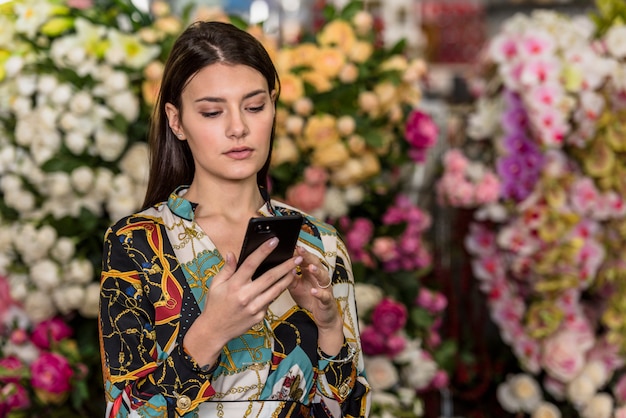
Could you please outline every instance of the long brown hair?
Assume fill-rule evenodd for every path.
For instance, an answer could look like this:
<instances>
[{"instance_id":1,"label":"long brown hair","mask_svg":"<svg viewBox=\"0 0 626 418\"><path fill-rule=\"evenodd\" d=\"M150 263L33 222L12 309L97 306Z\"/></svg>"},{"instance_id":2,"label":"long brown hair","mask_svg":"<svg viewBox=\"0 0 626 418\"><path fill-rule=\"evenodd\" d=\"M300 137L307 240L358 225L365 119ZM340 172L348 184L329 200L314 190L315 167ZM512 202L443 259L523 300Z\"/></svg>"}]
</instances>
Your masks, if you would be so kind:
<instances>
[{"instance_id":1,"label":"long brown hair","mask_svg":"<svg viewBox=\"0 0 626 418\"><path fill-rule=\"evenodd\" d=\"M192 24L180 35L174 44L166 62L160 90L151 120L149 135L150 155L150 167L148 185L143 204L144 209L166 200L171 192L180 185L187 185L191 183L195 172L194 160L187 142L177 139L169 127L164 104L170 103L177 107L182 116L182 92L191 77L206 66L217 63L225 63L235 65L246 65L259 71L267 81L269 91L276 91L275 107L280 93L280 81L275 67L268 53L259 41L250 34L228 23L199 21ZM267 189L267 180L274 137L273 126L270 141L270 149L267 160L263 167L257 174L257 182L260 187Z\"/></svg>"}]
</instances>

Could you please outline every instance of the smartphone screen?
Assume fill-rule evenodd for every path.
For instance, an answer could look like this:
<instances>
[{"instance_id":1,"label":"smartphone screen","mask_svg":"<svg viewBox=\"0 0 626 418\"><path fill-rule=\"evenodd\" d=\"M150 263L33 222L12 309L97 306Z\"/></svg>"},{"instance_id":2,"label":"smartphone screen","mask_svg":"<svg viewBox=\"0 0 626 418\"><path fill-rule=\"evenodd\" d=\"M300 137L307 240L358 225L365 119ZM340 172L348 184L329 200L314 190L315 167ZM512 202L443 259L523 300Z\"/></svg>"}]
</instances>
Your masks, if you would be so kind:
<instances>
[{"instance_id":1,"label":"smartphone screen","mask_svg":"<svg viewBox=\"0 0 626 418\"><path fill-rule=\"evenodd\" d=\"M257 278L270 269L282 263L292 257L295 249L303 220L301 215L283 215L285 216L266 217L250 218L238 262L238 268L247 257L263 243L273 237L277 237L280 240L277 246L258 267L252 277L253 280Z\"/></svg>"}]
</instances>

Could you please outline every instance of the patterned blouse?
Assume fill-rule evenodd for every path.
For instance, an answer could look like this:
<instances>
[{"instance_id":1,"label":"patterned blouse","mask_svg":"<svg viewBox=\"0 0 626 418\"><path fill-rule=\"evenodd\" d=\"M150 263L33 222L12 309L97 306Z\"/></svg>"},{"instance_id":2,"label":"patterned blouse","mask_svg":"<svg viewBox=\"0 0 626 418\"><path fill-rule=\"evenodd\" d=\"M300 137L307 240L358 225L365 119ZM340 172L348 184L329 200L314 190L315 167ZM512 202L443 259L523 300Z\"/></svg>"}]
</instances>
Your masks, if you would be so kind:
<instances>
[{"instance_id":1,"label":"patterned blouse","mask_svg":"<svg viewBox=\"0 0 626 418\"><path fill-rule=\"evenodd\" d=\"M164 202L142 212L122 219L106 232L104 244L99 324L106 400L106 417L367 417L369 412L371 393L365 376L359 336L351 265L345 246L331 226L305 214L298 244L318 256L332 278L334 294L344 321L344 346L334 358L318 351L316 326L309 312L296 305L287 290L269 306L263 326L254 327L224 347L216 364L211 370L203 370L183 349L182 342L187 329L202 310L213 277L223 266L224 260L211 240L194 221L195 204L183 198L186 188L179 188ZM298 210L273 200L259 209L259 216L281 216Z\"/></svg>"}]
</instances>

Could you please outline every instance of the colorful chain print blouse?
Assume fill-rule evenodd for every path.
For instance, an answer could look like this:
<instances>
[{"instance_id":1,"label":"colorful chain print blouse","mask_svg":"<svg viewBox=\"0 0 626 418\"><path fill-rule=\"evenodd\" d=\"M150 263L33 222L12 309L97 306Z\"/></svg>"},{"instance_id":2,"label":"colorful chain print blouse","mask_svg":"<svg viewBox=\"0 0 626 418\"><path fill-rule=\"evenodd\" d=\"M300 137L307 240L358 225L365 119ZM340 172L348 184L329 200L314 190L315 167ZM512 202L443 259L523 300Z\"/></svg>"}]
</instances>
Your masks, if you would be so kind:
<instances>
[{"instance_id":1,"label":"colorful chain print blouse","mask_svg":"<svg viewBox=\"0 0 626 418\"><path fill-rule=\"evenodd\" d=\"M121 220L109 229L105 235L99 323L106 401L106 417L363 417L368 416L371 394L364 372L354 296L354 284L349 257L334 228L306 214L299 238L299 245L318 256L332 278L334 294L344 321L344 344L339 354L332 358L317 351L317 328L308 311L297 307L287 290L270 305L262 327L254 327L243 335L230 341L223 349L216 365L208 371L201 368L182 348L183 336L204 307L205 299L213 277L222 268L224 261L211 240L194 221L195 205L184 198L185 187L171 194L167 202ZM272 201L259 210L259 216L280 216L295 212L294 208Z\"/></svg>"}]
</instances>

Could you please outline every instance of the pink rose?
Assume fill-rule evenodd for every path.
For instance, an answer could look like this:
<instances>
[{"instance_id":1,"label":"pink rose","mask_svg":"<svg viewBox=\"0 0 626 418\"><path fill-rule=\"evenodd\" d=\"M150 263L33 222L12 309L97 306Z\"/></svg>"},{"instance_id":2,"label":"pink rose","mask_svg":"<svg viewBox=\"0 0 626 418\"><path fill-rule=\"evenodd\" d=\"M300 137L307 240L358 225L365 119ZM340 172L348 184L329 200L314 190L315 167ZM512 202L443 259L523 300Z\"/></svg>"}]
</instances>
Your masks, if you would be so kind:
<instances>
[{"instance_id":1,"label":"pink rose","mask_svg":"<svg viewBox=\"0 0 626 418\"><path fill-rule=\"evenodd\" d=\"M403 336L399 335L391 335L386 338L386 354L391 357L396 356L404 350L406 346L406 340Z\"/></svg>"},{"instance_id":2,"label":"pink rose","mask_svg":"<svg viewBox=\"0 0 626 418\"><path fill-rule=\"evenodd\" d=\"M469 164L469 161L459 149L450 149L444 154L443 159L444 170L446 174L454 174L460 177L464 177L467 168Z\"/></svg>"},{"instance_id":3,"label":"pink rose","mask_svg":"<svg viewBox=\"0 0 626 418\"><path fill-rule=\"evenodd\" d=\"M576 377L582 369L585 363L585 354L578 341L578 336L574 333L567 331L560 331L547 338L544 343L542 361L544 367L549 375L567 384Z\"/></svg>"},{"instance_id":4,"label":"pink rose","mask_svg":"<svg viewBox=\"0 0 626 418\"><path fill-rule=\"evenodd\" d=\"M361 341L362 347L364 354L373 356L383 354L386 352L386 343L385 336L378 332L373 326L368 326L362 330L361 335Z\"/></svg>"},{"instance_id":5,"label":"pink rose","mask_svg":"<svg viewBox=\"0 0 626 418\"><path fill-rule=\"evenodd\" d=\"M436 389L441 389L449 385L449 378L448 373L442 370L438 370L435 374L431 381L431 382L430 386Z\"/></svg>"},{"instance_id":6,"label":"pink rose","mask_svg":"<svg viewBox=\"0 0 626 418\"><path fill-rule=\"evenodd\" d=\"M310 212L321 207L324 202L326 190L326 185L311 185L304 183L299 183L288 188L286 192L286 196L287 203L300 209L306 212Z\"/></svg>"},{"instance_id":7,"label":"pink rose","mask_svg":"<svg viewBox=\"0 0 626 418\"><path fill-rule=\"evenodd\" d=\"M303 175L304 175L304 182L309 185L314 186L321 185L325 185L327 181L329 176L325 169L319 167L309 166L305 168Z\"/></svg>"},{"instance_id":8,"label":"pink rose","mask_svg":"<svg viewBox=\"0 0 626 418\"><path fill-rule=\"evenodd\" d=\"M439 129L433 120L430 115L418 110L414 110L408 116L405 128L405 137L412 149L408 152L412 159L417 162L423 162L425 158L425 150L433 146L436 142L439 133Z\"/></svg>"},{"instance_id":9,"label":"pink rose","mask_svg":"<svg viewBox=\"0 0 626 418\"><path fill-rule=\"evenodd\" d=\"M0 400L4 401L0 403L0 417L4 417L8 415L9 412L22 409L27 409L30 405L30 401L26 389L21 385L15 382L13 382L0 386Z\"/></svg>"},{"instance_id":10,"label":"pink rose","mask_svg":"<svg viewBox=\"0 0 626 418\"><path fill-rule=\"evenodd\" d=\"M384 298L374 309L372 313L372 324L382 335L389 336L400 330L405 326L407 319L407 310L404 304L395 301L389 298Z\"/></svg>"},{"instance_id":11,"label":"pink rose","mask_svg":"<svg viewBox=\"0 0 626 418\"><path fill-rule=\"evenodd\" d=\"M6 312L14 303L11 297L10 292L10 288L6 277L0 274L0 324L4 323L4 316Z\"/></svg>"},{"instance_id":12,"label":"pink rose","mask_svg":"<svg viewBox=\"0 0 626 418\"><path fill-rule=\"evenodd\" d=\"M8 356L10 357L0 358L0 382L19 382L21 371L24 365L20 359L14 356Z\"/></svg>"},{"instance_id":13,"label":"pink rose","mask_svg":"<svg viewBox=\"0 0 626 418\"><path fill-rule=\"evenodd\" d=\"M38 347L45 350L49 349L52 344L71 337L73 333L72 328L67 325L61 318L52 318L52 319L41 321L35 328L32 333L31 338L32 343Z\"/></svg>"},{"instance_id":14,"label":"pink rose","mask_svg":"<svg viewBox=\"0 0 626 418\"><path fill-rule=\"evenodd\" d=\"M38 389L52 395L62 395L67 393L72 388L70 383L73 373L72 369L67 359L62 355L55 353L45 352L30 365L31 375L31 383L34 389Z\"/></svg>"},{"instance_id":15,"label":"pink rose","mask_svg":"<svg viewBox=\"0 0 626 418\"><path fill-rule=\"evenodd\" d=\"M377 258L383 262L387 262L392 260L397 257L396 243L394 239L386 236L387 237L379 237L374 239L372 246L372 252Z\"/></svg>"},{"instance_id":16,"label":"pink rose","mask_svg":"<svg viewBox=\"0 0 626 418\"><path fill-rule=\"evenodd\" d=\"M490 203L497 201L499 197L501 185L499 179L492 173L486 173L480 181L476 186L475 191L475 196L477 203L481 204Z\"/></svg>"},{"instance_id":17,"label":"pink rose","mask_svg":"<svg viewBox=\"0 0 626 418\"><path fill-rule=\"evenodd\" d=\"M93 0L67 0L67 6L70 7L83 10L89 9L89 8L93 7Z\"/></svg>"}]
</instances>

